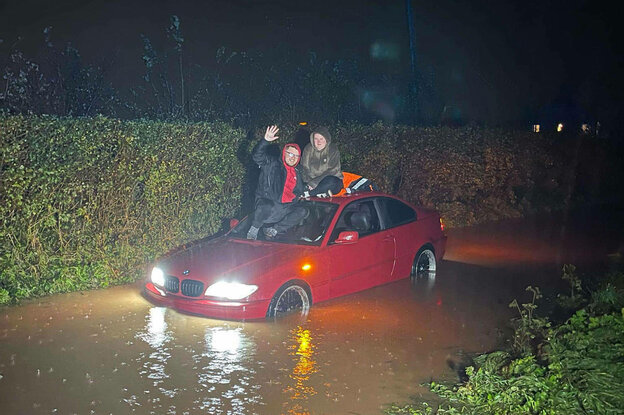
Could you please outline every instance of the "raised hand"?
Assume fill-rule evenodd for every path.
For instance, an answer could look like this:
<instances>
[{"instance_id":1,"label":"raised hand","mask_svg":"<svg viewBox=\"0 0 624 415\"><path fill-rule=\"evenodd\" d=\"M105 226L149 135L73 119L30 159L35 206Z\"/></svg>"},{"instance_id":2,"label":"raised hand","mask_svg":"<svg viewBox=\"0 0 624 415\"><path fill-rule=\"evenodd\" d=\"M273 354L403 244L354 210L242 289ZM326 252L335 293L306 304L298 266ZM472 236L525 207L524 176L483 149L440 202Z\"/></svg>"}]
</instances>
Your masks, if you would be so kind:
<instances>
[{"instance_id":1,"label":"raised hand","mask_svg":"<svg viewBox=\"0 0 624 415\"><path fill-rule=\"evenodd\" d=\"M266 131L264 137L265 140L270 142L278 139L279 137L276 135L280 129L275 125L271 126L268 126Z\"/></svg>"}]
</instances>

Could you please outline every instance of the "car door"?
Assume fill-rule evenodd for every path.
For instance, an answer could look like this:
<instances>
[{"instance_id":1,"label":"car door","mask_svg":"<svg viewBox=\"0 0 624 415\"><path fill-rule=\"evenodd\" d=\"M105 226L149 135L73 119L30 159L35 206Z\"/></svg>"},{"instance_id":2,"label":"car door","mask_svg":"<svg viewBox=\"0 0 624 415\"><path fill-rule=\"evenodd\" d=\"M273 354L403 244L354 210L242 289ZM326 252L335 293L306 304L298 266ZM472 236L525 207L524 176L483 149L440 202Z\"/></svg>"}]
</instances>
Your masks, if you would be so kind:
<instances>
[{"instance_id":1,"label":"car door","mask_svg":"<svg viewBox=\"0 0 624 415\"><path fill-rule=\"evenodd\" d=\"M393 236L381 230L378 210L373 198L368 198L355 201L346 206L335 225L330 238L328 247L330 262L330 296L335 297L362 290L389 281L394 264L395 250L395 242ZM359 237L356 242L348 244L338 244L334 242L341 231L358 231ZM367 219L367 224L363 224L361 219L364 215ZM355 217L360 219L356 224Z\"/></svg>"},{"instance_id":2,"label":"car door","mask_svg":"<svg viewBox=\"0 0 624 415\"><path fill-rule=\"evenodd\" d=\"M413 260L416 252L424 243L424 235L417 220L416 211L406 204L399 200L387 197L382 197L377 200L382 226L386 231L394 237L396 245L395 260L395 267L392 274L392 280L408 277L410 273Z\"/></svg>"}]
</instances>

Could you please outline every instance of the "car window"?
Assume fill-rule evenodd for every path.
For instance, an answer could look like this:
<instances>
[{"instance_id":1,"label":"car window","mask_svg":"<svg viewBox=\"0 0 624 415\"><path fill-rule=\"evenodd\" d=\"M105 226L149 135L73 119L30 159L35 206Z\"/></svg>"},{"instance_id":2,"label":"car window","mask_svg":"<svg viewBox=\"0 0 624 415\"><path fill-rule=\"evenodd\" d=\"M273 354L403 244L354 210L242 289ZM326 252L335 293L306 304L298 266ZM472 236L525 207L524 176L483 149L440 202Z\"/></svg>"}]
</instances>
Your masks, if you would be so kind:
<instances>
[{"instance_id":1,"label":"car window","mask_svg":"<svg viewBox=\"0 0 624 415\"><path fill-rule=\"evenodd\" d=\"M416 220L416 212L409 206L398 200L390 198L380 198L379 200L384 222L385 228L389 228L397 226Z\"/></svg>"},{"instance_id":2,"label":"car window","mask_svg":"<svg viewBox=\"0 0 624 415\"><path fill-rule=\"evenodd\" d=\"M360 237L362 237L377 232L381 229L378 213L372 198L355 201L346 206L344 210L342 211L330 238L330 243L336 240L341 232L346 231L357 231Z\"/></svg>"},{"instance_id":3,"label":"car window","mask_svg":"<svg viewBox=\"0 0 624 415\"><path fill-rule=\"evenodd\" d=\"M267 238L261 230L258 234L258 240L269 240L273 242L277 242L293 244L316 245L320 245L324 235L325 235L338 207L335 203L311 201L300 201L298 205L306 209L306 215L298 224L289 229L284 234L279 234L275 237L271 239ZM251 214L230 232L230 236L239 239L245 239L251 223ZM273 224L266 224L263 228L271 226Z\"/></svg>"}]
</instances>

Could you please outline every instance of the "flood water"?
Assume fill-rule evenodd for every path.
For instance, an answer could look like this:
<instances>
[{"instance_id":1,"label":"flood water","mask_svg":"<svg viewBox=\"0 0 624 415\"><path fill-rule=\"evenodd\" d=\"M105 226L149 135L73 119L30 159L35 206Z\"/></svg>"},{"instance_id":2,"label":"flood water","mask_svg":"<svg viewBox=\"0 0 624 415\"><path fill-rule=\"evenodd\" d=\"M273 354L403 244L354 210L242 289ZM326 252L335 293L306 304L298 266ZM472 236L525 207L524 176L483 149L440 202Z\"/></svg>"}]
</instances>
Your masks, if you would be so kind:
<instances>
[{"instance_id":1,"label":"flood water","mask_svg":"<svg viewBox=\"0 0 624 415\"><path fill-rule=\"evenodd\" d=\"M445 360L458 354L490 351L504 341L501 335L514 311L507 306L515 298L528 302L527 285L539 286L547 292L561 286L560 273L562 263L576 263L582 273L608 267L608 255L622 249L622 213L611 211L600 216L585 212L564 222L560 216L515 220L450 231L447 255L434 278L413 284L407 279L336 300L314 305L306 317L294 316L271 322L232 322L187 315L153 305L142 297L140 284L89 292L57 295L0 310L0 414L379 414L392 402L404 403L430 395L421 383L434 379L455 379Z\"/></svg>"}]
</instances>

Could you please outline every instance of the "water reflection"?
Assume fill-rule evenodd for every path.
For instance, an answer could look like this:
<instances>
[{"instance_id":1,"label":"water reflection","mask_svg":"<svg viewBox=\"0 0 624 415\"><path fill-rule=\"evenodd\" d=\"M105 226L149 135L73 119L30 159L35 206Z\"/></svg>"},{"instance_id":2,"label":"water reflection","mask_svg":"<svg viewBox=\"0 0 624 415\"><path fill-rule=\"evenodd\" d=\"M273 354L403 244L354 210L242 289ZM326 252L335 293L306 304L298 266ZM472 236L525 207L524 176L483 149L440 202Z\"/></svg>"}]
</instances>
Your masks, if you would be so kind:
<instances>
[{"instance_id":1,"label":"water reflection","mask_svg":"<svg viewBox=\"0 0 624 415\"><path fill-rule=\"evenodd\" d=\"M168 308L163 307L152 307L149 312L149 315L147 323L146 330L143 334L139 334L140 338L148 343L153 349L160 349L166 341L170 340L170 336L166 333L167 325L165 321L165 316Z\"/></svg>"},{"instance_id":2,"label":"water reflection","mask_svg":"<svg viewBox=\"0 0 624 415\"><path fill-rule=\"evenodd\" d=\"M247 335L242 326L228 327L219 322L217 326L207 320L190 317L181 317L176 313L161 307L151 307L145 319L145 327L134 336L148 346L148 350L139 352L139 377L150 382L142 385L142 390L135 385L125 389L127 395L124 400L134 411L143 406L152 413L191 413L191 410L209 414L237 413L251 413L252 409L262 404L262 399L259 393L260 386L256 378L256 371L263 367L263 363L256 360L256 343ZM196 342L187 343L185 331L190 330L193 334L193 328L203 331L203 335L195 336ZM176 322L184 322L182 327L177 327Z\"/></svg>"},{"instance_id":3,"label":"water reflection","mask_svg":"<svg viewBox=\"0 0 624 415\"><path fill-rule=\"evenodd\" d=\"M213 352L228 353L229 355L236 356L241 343L241 330L236 330L218 329L206 333L206 344L210 343L210 347Z\"/></svg>"},{"instance_id":4,"label":"water reflection","mask_svg":"<svg viewBox=\"0 0 624 415\"><path fill-rule=\"evenodd\" d=\"M246 413L249 407L260 404L262 400L258 391L261 386L257 384L255 367L260 363L255 361L255 344L247 336L242 328L208 327L205 332L204 339L205 346L202 354L193 356L199 385L198 391L201 398L195 401L199 408L208 413Z\"/></svg>"},{"instance_id":5,"label":"water reflection","mask_svg":"<svg viewBox=\"0 0 624 415\"><path fill-rule=\"evenodd\" d=\"M144 361L143 368L139 373L144 376L153 381L153 386L157 387L161 385L165 379L169 377L165 370L166 364L171 356L170 352L170 348L165 345L171 341L171 335L167 330L167 324L165 320L167 309L163 307L153 307L149 310L145 330L137 333L136 337L147 343L153 350ZM167 394L176 394L168 391Z\"/></svg>"},{"instance_id":6,"label":"water reflection","mask_svg":"<svg viewBox=\"0 0 624 415\"><path fill-rule=\"evenodd\" d=\"M431 299L433 297L436 280L436 272L427 271L425 272L421 272L411 277L411 282L417 296L419 300L423 301Z\"/></svg>"},{"instance_id":7,"label":"water reflection","mask_svg":"<svg viewBox=\"0 0 624 415\"><path fill-rule=\"evenodd\" d=\"M290 394L291 407L287 409L287 414L298 415L306 415L311 412L303 408L309 398L317 394L316 389L309 383L310 375L318 371L316 361L314 357L315 351L315 346L312 341L312 337L310 331L299 326L290 333L294 337L295 343L291 347L291 355L296 357L296 363L289 377L294 381L294 385L286 388L284 392Z\"/></svg>"}]
</instances>

